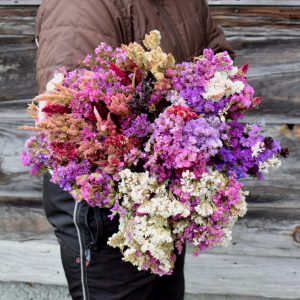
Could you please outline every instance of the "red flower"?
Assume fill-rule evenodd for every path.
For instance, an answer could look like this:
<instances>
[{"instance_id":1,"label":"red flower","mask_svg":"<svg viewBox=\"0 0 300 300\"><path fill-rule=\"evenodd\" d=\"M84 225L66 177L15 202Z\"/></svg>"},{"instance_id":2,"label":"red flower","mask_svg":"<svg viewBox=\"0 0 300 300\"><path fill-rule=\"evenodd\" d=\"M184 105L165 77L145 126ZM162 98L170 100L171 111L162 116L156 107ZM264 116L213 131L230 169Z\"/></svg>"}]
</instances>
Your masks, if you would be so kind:
<instances>
[{"instance_id":1,"label":"red flower","mask_svg":"<svg viewBox=\"0 0 300 300\"><path fill-rule=\"evenodd\" d=\"M121 162L119 158L115 155L109 155L108 158L108 163L113 166L117 167L119 166Z\"/></svg>"},{"instance_id":2,"label":"red flower","mask_svg":"<svg viewBox=\"0 0 300 300\"><path fill-rule=\"evenodd\" d=\"M139 141L138 138L132 137L129 138L121 134L115 134L117 135L112 135L107 137L105 141L105 145L107 150L108 155L112 155L113 154L119 157L120 157L127 153L137 145Z\"/></svg>"},{"instance_id":3,"label":"red flower","mask_svg":"<svg viewBox=\"0 0 300 300\"><path fill-rule=\"evenodd\" d=\"M262 97L255 97L253 98L252 99L252 108L253 108L261 104L262 100Z\"/></svg>"},{"instance_id":4,"label":"red flower","mask_svg":"<svg viewBox=\"0 0 300 300\"><path fill-rule=\"evenodd\" d=\"M57 159L61 161L62 160L71 160L75 159L77 155L76 153L76 149L74 145L70 143L53 142L50 146L54 153Z\"/></svg>"},{"instance_id":5,"label":"red flower","mask_svg":"<svg viewBox=\"0 0 300 300\"><path fill-rule=\"evenodd\" d=\"M129 74L133 72L135 72L135 83L137 84L141 82L143 75L143 71L140 69L138 67L134 61L133 60L129 60L128 64L125 67L126 73Z\"/></svg>"},{"instance_id":6,"label":"red flower","mask_svg":"<svg viewBox=\"0 0 300 300\"><path fill-rule=\"evenodd\" d=\"M192 119L197 119L197 115L195 112L194 113L190 107L188 107L180 105L174 105L166 109L169 114L174 114L183 118L185 120L183 121L188 121Z\"/></svg>"},{"instance_id":7,"label":"red flower","mask_svg":"<svg viewBox=\"0 0 300 300\"><path fill-rule=\"evenodd\" d=\"M141 82L143 74L143 71L140 69L136 68L135 71L135 83L137 84Z\"/></svg>"},{"instance_id":8,"label":"red flower","mask_svg":"<svg viewBox=\"0 0 300 300\"><path fill-rule=\"evenodd\" d=\"M43 106L42 112L52 114L56 113L60 114L69 113L71 112L71 109L63 105L57 104L47 104L44 108Z\"/></svg>"},{"instance_id":9,"label":"red flower","mask_svg":"<svg viewBox=\"0 0 300 300\"><path fill-rule=\"evenodd\" d=\"M240 73L242 73L239 75L243 76L247 73L249 66L248 64L246 64L242 65L239 69L240 69Z\"/></svg>"},{"instance_id":10,"label":"red flower","mask_svg":"<svg viewBox=\"0 0 300 300\"><path fill-rule=\"evenodd\" d=\"M129 85L131 84L131 80L128 77L127 73L122 70L113 63L111 63L109 68L111 69L109 70L113 70L118 77L121 78L121 83L124 85Z\"/></svg>"}]
</instances>

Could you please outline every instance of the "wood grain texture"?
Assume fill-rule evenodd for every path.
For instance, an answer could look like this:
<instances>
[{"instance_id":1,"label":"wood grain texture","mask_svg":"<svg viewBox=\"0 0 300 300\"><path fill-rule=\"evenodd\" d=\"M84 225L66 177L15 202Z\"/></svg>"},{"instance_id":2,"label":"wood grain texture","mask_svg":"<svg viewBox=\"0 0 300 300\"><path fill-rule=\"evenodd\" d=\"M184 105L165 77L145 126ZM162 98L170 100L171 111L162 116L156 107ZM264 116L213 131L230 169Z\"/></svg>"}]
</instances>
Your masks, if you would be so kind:
<instances>
[{"instance_id":1,"label":"wood grain texture","mask_svg":"<svg viewBox=\"0 0 300 300\"><path fill-rule=\"evenodd\" d=\"M60 259L59 247L55 241L35 241L19 242L2 240L0 243L0 281L7 282L27 282L49 284L66 285L66 281Z\"/></svg>"},{"instance_id":2,"label":"wood grain texture","mask_svg":"<svg viewBox=\"0 0 300 300\"><path fill-rule=\"evenodd\" d=\"M300 22L299 15L300 7L294 7L284 6L283 0L282 2L281 0L282 6L256 6L258 5L250 6L229 5L225 6L212 6L210 9L213 15L214 20L218 23L224 28L231 27L254 27L263 29L262 26L274 29L280 29L278 28L287 29L289 28L294 29L299 28ZM264 4L265 0L260 2Z\"/></svg>"},{"instance_id":3,"label":"wood grain texture","mask_svg":"<svg viewBox=\"0 0 300 300\"><path fill-rule=\"evenodd\" d=\"M37 7L10 7L0 6L0 45L2 46L10 44L21 43L34 43L35 18L37 9Z\"/></svg>"},{"instance_id":4,"label":"wood grain texture","mask_svg":"<svg viewBox=\"0 0 300 300\"><path fill-rule=\"evenodd\" d=\"M287 210L277 214L274 211L268 210L257 209L250 207L248 212L245 217L239 219L233 229L232 240L232 244L227 247L219 247L208 250L207 253L216 255L225 254L241 256L254 256L287 257L300 258L300 244L295 241L293 237L293 233L295 229L300 223L300 208L298 211L298 215L294 220L290 220L287 215L288 211Z\"/></svg>"},{"instance_id":5,"label":"wood grain texture","mask_svg":"<svg viewBox=\"0 0 300 300\"><path fill-rule=\"evenodd\" d=\"M254 86L257 95L262 96L264 101L259 109L248 114L248 120L254 121L260 116L270 123L299 123L300 118L300 50L300 20L298 16L300 15L300 7L273 7L247 6L243 7L223 6L216 6L211 8L216 22L221 25L227 38L231 43L237 54L235 64L240 65L245 63L249 64L249 82Z\"/></svg>"},{"instance_id":6,"label":"wood grain texture","mask_svg":"<svg viewBox=\"0 0 300 300\"><path fill-rule=\"evenodd\" d=\"M36 7L10 7L0 6L0 100L24 98L25 97L33 97L36 93L35 65L36 47L34 40L34 34Z\"/></svg>"},{"instance_id":7,"label":"wood grain texture","mask_svg":"<svg viewBox=\"0 0 300 300\"><path fill-rule=\"evenodd\" d=\"M218 254L206 252L195 258L188 252L186 256L185 268L186 280L186 291L190 294L208 294L231 295L243 297L245 296L273 298L280 299L299 299L300 293L298 286L299 285L300 275L299 271L300 261L299 257L270 257L258 252L258 255L241 255L226 253L222 254ZM25 242L9 241L2 240L0 243L0 281L28 282L45 284L66 285L60 260L58 246L52 241L29 241Z\"/></svg>"},{"instance_id":8,"label":"wood grain texture","mask_svg":"<svg viewBox=\"0 0 300 300\"><path fill-rule=\"evenodd\" d=\"M263 102L259 109L247 115L246 121L254 122L262 118L267 122L266 133L281 140L283 145L289 147L291 154L279 170L271 171L264 182L245 180L246 189L251 190L248 199L248 211L245 217L239 220L233 230L233 244L226 248L214 248L203 253L197 258L193 258L189 248L186 259L186 284L188 295L193 296L202 295L206 300L217 295L215 299L300 299L299 283L300 279L300 245L293 235L300 221L300 58L300 0L209 0L214 18L223 28L227 38L233 46L237 54L236 64L249 63L249 79L257 94L263 96ZM19 158L25 139L31 134L17 130L17 126L32 123L25 111L28 100L36 94L35 65L36 46L34 42L35 13L41 0L0 0L0 237L0 281L33 282L48 284L66 285L59 254L59 249L54 237L52 227L48 224L41 206L41 179L28 176L28 169L22 166Z\"/></svg>"},{"instance_id":9,"label":"wood grain texture","mask_svg":"<svg viewBox=\"0 0 300 300\"><path fill-rule=\"evenodd\" d=\"M278 210L274 209L258 208L250 206L247 213L244 218L239 218L233 229L232 244L227 247L217 247L204 252L218 255L220 254L260 256L289 257L300 258L300 243L294 238L293 233L300 224L300 208L296 209L284 209ZM21 241L50 239L55 240L53 229L45 218L43 207L6 203L0 205L0 233L1 239ZM193 250L189 248L189 254Z\"/></svg>"},{"instance_id":10,"label":"wood grain texture","mask_svg":"<svg viewBox=\"0 0 300 300\"><path fill-rule=\"evenodd\" d=\"M34 63L36 51L34 46L25 44L20 46L0 47L0 100L15 99L19 99L25 97L33 97L36 93L35 65Z\"/></svg>"},{"instance_id":11,"label":"wood grain texture","mask_svg":"<svg viewBox=\"0 0 300 300\"><path fill-rule=\"evenodd\" d=\"M217 293L211 294L192 294L186 293L184 299L187 300L229 300L227 299L234 300L264 300L269 299L271 298L267 298L258 296L250 296L252 295L247 296L243 295L241 298L241 295L230 295L230 299L228 296L228 294L224 295L225 294L215 294ZM273 297L270 299L275 300L282 300L282 298L275 298ZM66 299L61 299L64 300Z\"/></svg>"},{"instance_id":12,"label":"wood grain texture","mask_svg":"<svg viewBox=\"0 0 300 300\"><path fill-rule=\"evenodd\" d=\"M300 295L299 289L300 273L299 274L300 264L300 258L281 258L261 256L262 257L250 256L224 255L203 254L196 258L187 255L185 267L186 275L186 289L188 293L195 294L207 294L230 295L238 296L242 299L248 296L256 297L259 296L268 299L280 298L281 299L299 299Z\"/></svg>"},{"instance_id":13,"label":"wood grain texture","mask_svg":"<svg viewBox=\"0 0 300 300\"><path fill-rule=\"evenodd\" d=\"M28 168L23 167L20 157L25 141L31 134L31 133L18 130L17 127L23 124L33 124L26 112L26 109L28 100L22 100L18 101L1 102L0 107L0 200L7 201L22 201L25 199L29 201L40 201L41 197L41 178L29 176L28 172Z\"/></svg>"},{"instance_id":14,"label":"wood grain texture","mask_svg":"<svg viewBox=\"0 0 300 300\"><path fill-rule=\"evenodd\" d=\"M8 203L0 205L0 233L1 239L18 240L43 239L52 237L54 239L53 231L53 227L49 224L45 217L43 208L37 207L31 207L24 205L13 205L8 202Z\"/></svg>"}]
</instances>

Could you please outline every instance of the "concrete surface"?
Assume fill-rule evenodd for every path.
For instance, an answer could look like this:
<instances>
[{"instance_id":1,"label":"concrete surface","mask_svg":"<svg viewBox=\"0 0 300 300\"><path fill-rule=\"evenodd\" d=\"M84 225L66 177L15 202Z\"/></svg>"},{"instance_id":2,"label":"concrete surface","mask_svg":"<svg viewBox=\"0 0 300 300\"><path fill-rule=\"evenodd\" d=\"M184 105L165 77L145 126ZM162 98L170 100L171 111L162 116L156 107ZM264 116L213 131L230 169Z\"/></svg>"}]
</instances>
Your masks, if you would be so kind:
<instances>
[{"instance_id":1,"label":"concrete surface","mask_svg":"<svg viewBox=\"0 0 300 300\"><path fill-rule=\"evenodd\" d=\"M0 282L0 300L71 300L67 287L60 286L46 285L26 283L6 283Z\"/></svg>"},{"instance_id":2,"label":"concrete surface","mask_svg":"<svg viewBox=\"0 0 300 300\"><path fill-rule=\"evenodd\" d=\"M26 283L8 283L0 282L0 300L71 300L71 298L66 287L61 286L49 285L36 284ZM187 294L184 300L249 300L281 300L273 297L268 298L240 296L224 295L210 295L206 294L202 295L195 295Z\"/></svg>"}]
</instances>

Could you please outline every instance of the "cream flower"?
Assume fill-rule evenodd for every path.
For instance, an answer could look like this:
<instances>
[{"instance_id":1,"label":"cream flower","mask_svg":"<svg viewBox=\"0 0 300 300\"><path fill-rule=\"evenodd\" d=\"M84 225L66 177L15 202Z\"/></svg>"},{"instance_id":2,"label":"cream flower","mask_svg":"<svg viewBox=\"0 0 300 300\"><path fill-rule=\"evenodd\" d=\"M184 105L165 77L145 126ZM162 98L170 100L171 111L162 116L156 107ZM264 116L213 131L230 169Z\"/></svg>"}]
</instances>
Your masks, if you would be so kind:
<instances>
[{"instance_id":1,"label":"cream flower","mask_svg":"<svg viewBox=\"0 0 300 300\"><path fill-rule=\"evenodd\" d=\"M45 113L42 111L45 106L46 106L48 102L45 100L41 100L43 101L39 101L38 105L37 116L36 125L40 122L44 121L46 118L46 113Z\"/></svg>"},{"instance_id":2,"label":"cream flower","mask_svg":"<svg viewBox=\"0 0 300 300\"><path fill-rule=\"evenodd\" d=\"M166 100L172 103L172 104L176 103L184 105L186 105L186 100L182 97L181 97L177 91L173 90L171 90L168 94L166 98Z\"/></svg>"},{"instance_id":3,"label":"cream flower","mask_svg":"<svg viewBox=\"0 0 300 300\"><path fill-rule=\"evenodd\" d=\"M172 260L172 254L174 250L174 232L171 227L170 218L175 217L180 215L186 219L190 213L189 207L177 200L173 194L167 188L166 183L159 183L155 178L150 176L148 172L139 173L135 173L127 168L119 173L120 178L119 187L119 198L122 199L122 206L126 211L126 215L120 217L119 232L115 234L109 239L108 244L114 247L118 247L122 250L126 248L123 254L124 260L130 262L141 270L146 266L149 268L148 261L149 254L159 262L159 267L162 272L168 273L174 268L174 263ZM183 231L188 224L187 222L183 222L178 225L177 231ZM157 271L155 265L150 267Z\"/></svg>"},{"instance_id":4,"label":"cream flower","mask_svg":"<svg viewBox=\"0 0 300 300\"><path fill-rule=\"evenodd\" d=\"M203 96L204 99L209 100L216 102L218 101L225 96L227 96L227 97L236 93L240 93L243 89L244 88L244 84L243 82L238 80L234 81L232 81L229 77L229 76L228 72L224 71L217 71L214 75L209 81L202 96Z\"/></svg>"},{"instance_id":5,"label":"cream flower","mask_svg":"<svg viewBox=\"0 0 300 300\"><path fill-rule=\"evenodd\" d=\"M202 201L204 202L202 202L198 205L195 207L195 211L202 217L206 217L212 214L213 214L214 210L212 204L211 204L208 202Z\"/></svg>"},{"instance_id":6,"label":"cream flower","mask_svg":"<svg viewBox=\"0 0 300 300\"><path fill-rule=\"evenodd\" d=\"M64 79L64 74L62 73L55 73L52 79L47 83L46 87L46 91L51 91L55 90L56 87L55 84L62 84Z\"/></svg>"},{"instance_id":7,"label":"cream flower","mask_svg":"<svg viewBox=\"0 0 300 300\"><path fill-rule=\"evenodd\" d=\"M147 34L145 35L145 39L143 41L144 44L147 49L152 50L157 48L158 47L159 47L161 40L161 35L159 31L158 30L154 30Z\"/></svg>"},{"instance_id":8,"label":"cream flower","mask_svg":"<svg viewBox=\"0 0 300 300\"><path fill-rule=\"evenodd\" d=\"M263 142L260 142L256 143L252 148L251 146L252 153L252 157L257 157L259 154L260 153L264 151L265 149L264 144Z\"/></svg>"},{"instance_id":9,"label":"cream flower","mask_svg":"<svg viewBox=\"0 0 300 300\"><path fill-rule=\"evenodd\" d=\"M132 58L139 67L145 70L153 73L157 80L161 80L164 79L164 74L167 69L175 65L175 60L172 54L168 54L164 52L160 46L161 35L160 35L159 31L155 30L150 32L150 34L146 35L144 41L144 46L150 51L145 51L141 45L137 43L131 43L127 46L123 46L127 51L129 57Z\"/></svg>"},{"instance_id":10,"label":"cream flower","mask_svg":"<svg viewBox=\"0 0 300 300\"><path fill-rule=\"evenodd\" d=\"M281 166L281 162L278 157L273 156L267 160L259 163L259 171L265 173L266 175L269 171L270 166L271 167L273 168L277 168Z\"/></svg>"}]
</instances>

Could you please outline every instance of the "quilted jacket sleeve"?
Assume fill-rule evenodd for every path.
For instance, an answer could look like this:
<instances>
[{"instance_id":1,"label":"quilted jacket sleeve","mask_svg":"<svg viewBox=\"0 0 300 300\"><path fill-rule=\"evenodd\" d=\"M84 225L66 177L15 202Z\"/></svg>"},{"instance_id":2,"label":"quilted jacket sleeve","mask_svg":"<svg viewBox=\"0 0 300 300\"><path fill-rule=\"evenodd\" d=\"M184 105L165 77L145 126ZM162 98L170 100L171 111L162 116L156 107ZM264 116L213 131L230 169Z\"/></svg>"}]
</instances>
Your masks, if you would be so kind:
<instances>
[{"instance_id":1,"label":"quilted jacket sleeve","mask_svg":"<svg viewBox=\"0 0 300 300\"><path fill-rule=\"evenodd\" d=\"M118 11L114 6L113 1L105 0L96 1L90 0L43 0L43 1L37 12L35 32L36 40L38 46L36 66L38 87L39 93L43 92L47 83L52 77L55 70L62 66L71 67L75 65L78 60L83 58L87 53L91 53L100 42L105 42L113 46L116 46L122 43L122 38L125 32L122 32L121 19Z\"/></svg>"},{"instance_id":2,"label":"quilted jacket sleeve","mask_svg":"<svg viewBox=\"0 0 300 300\"><path fill-rule=\"evenodd\" d=\"M205 4L206 19L207 29L207 48L209 48L213 49L215 53L224 51L228 51L229 54L232 59L236 59L236 54L233 49L229 42L227 41L224 33L220 26L213 20L211 12L207 3L207 0L204 0Z\"/></svg>"}]
</instances>

